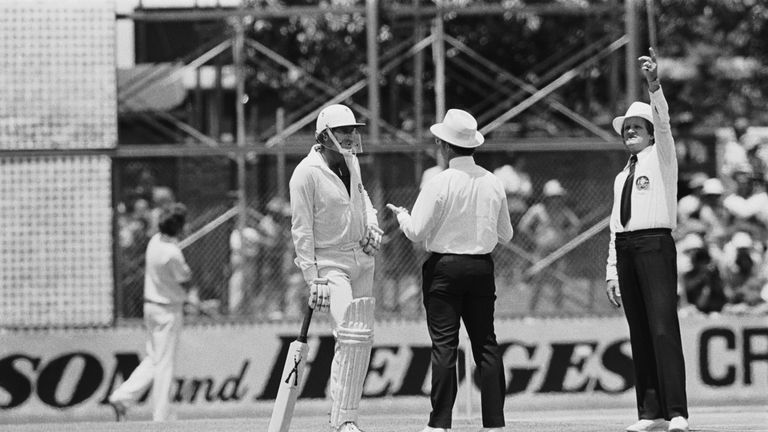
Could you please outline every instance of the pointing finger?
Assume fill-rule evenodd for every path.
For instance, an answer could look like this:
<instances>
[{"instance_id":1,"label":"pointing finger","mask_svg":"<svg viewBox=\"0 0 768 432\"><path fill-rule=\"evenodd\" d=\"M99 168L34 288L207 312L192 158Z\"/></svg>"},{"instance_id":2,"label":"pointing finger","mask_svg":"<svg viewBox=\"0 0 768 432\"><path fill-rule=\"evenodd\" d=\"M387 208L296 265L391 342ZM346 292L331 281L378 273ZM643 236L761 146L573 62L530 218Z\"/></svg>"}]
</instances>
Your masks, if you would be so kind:
<instances>
[{"instance_id":1,"label":"pointing finger","mask_svg":"<svg viewBox=\"0 0 768 432\"><path fill-rule=\"evenodd\" d=\"M649 47L649 52L651 59L655 64L656 61L656 55L655 50L651 47Z\"/></svg>"}]
</instances>

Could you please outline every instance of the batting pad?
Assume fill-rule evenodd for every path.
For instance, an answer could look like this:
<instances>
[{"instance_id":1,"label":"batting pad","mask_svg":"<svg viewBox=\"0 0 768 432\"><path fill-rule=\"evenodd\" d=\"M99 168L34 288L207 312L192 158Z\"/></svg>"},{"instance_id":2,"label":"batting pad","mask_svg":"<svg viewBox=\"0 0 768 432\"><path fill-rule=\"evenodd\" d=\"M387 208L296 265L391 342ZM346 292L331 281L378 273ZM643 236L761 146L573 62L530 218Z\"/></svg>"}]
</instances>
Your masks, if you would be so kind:
<instances>
[{"instance_id":1,"label":"batting pad","mask_svg":"<svg viewBox=\"0 0 768 432\"><path fill-rule=\"evenodd\" d=\"M335 428L347 421L357 421L357 411L362 395L364 381L367 374L373 337L374 314L375 300L372 296L353 300L346 309L343 320L336 329L338 365L338 385L336 391L332 393L333 401L331 411L330 424Z\"/></svg>"}]
</instances>

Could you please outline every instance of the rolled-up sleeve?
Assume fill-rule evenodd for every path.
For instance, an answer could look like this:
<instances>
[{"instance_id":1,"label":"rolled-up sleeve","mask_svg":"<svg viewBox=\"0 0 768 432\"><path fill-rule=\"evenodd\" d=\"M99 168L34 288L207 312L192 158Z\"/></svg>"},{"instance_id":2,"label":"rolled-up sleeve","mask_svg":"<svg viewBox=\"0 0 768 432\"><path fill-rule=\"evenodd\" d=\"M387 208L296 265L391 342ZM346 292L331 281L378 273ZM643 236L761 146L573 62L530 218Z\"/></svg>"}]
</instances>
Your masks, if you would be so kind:
<instances>
[{"instance_id":1,"label":"rolled-up sleeve","mask_svg":"<svg viewBox=\"0 0 768 432\"><path fill-rule=\"evenodd\" d=\"M502 197L502 204L499 210L499 215L497 221L497 228L498 238L501 243L506 243L510 241L513 237L513 230L509 213L508 206L508 202L506 196L502 191L501 195Z\"/></svg>"},{"instance_id":2,"label":"rolled-up sleeve","mask_svg":"<svg viewBox=\"0 0 768 432\"><path fill-rule=\"evenodd\" d=\"M430 231L435 220L435 216L439 211L439 192L436 187L437 183L433 181L427 183L418 196L413 208L412 213L402 212L396 215L401 229L407 238L414 242L421 242L425 240L427 235Z\"/></svg>"},{"instance_id":3,"label":"rolled-up sleeve","mask_svg":"<svg viewBox=\"0 0 768 432\"><path fill-rule=\"evenodd\" d=\"M318 276L315 264L315 248L313 218L313 202L315 183L310 173L305 167L299 166L294 172L289 183L290 200L292 215L292 226L291 231L296 254L295 262L304 276L305 281L309 283Z\"/></svg>"}]
</instances>

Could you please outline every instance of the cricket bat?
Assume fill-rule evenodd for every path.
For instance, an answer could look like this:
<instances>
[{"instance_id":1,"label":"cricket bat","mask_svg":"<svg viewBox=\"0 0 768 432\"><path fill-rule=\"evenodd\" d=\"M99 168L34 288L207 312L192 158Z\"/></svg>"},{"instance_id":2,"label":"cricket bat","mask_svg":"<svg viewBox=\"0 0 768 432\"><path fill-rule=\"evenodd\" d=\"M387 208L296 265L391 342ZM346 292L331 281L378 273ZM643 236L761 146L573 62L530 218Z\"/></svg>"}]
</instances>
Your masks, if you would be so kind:
<instances>
[{"instance_id":1,"label":"cricket bat","mask_svg":"<svg viewBox=\"0 0 768 432\"><path fill-rule=\"evenodd\" d=\"M297 339L290 344L282 374L281 379L272 414L268 428L268 432L288 432L293 415L295 406L299 393L299 386L302 381L303 374L305 369L308 351L307 336L309 325L312 317L313 309L307 306L300 333Z\"/></svg>"}]
</instances>

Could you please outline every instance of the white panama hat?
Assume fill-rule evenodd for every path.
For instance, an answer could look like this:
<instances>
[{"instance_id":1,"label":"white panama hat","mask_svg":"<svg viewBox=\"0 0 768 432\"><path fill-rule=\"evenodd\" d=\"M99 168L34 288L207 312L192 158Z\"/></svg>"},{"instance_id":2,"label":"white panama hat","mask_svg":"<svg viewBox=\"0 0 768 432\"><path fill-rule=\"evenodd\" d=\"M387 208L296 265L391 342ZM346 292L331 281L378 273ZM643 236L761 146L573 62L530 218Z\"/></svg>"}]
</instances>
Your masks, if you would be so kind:
<instances>
[{"instance_id":1,"label":"white panama hat","mask_svg":"<svg viewBox=\"0 0 768 432\"><path fill-rule=\"evenodd\" d=\"M741 231L734 233L732 237L730 242L734 248L749 248L753 247L753 241L752 237L748 233Z\"/></svg>"},{"instance_id":2,"label":"white panama hat","mask_svg":"<svg viewBox=\"0 0 768 432\"><path fill-rule=\"evenodd\" d=\"M334 104L326 107L321 110L317 118L315 135L317 136L327 128L332 128L347 126L362 126L365 124L357 122L351 109L344 105L338 104Z\"/></svg>"},{"instance_id":3,"label":"white panama hat","mask_svg":"<svg viewBox=\"0 0 768 432\"><path fill-rule=\"evenodd\" d=\"M724 186L719 178L711 178L704 181L702 185L702 194L707 195L722 195L725 191Z\"/></svg>"},{"instance_id":4,"label":"white panama hat","mask_svg":"<svg viewBox=\"0 0 768 432\"><path fill-rule=\"evenodd\" d=\"M484 138L482 134L477 131L477 122L473 116L467 112L459 109L451 109L446 112L443 122L432 125L430 128L431 133L438 138L453 145L464 148L474 148L478 147L484 143Z\"/></svg>"},{"instance_id":5,"label":"white panama hat","mask_svg":"<svg viewBox=\"0 0 768 432\"><path fill-rule=\"evenodd\" d=\"M613 119L612 124L613 128L619 135L623 136L622 132L623 124L626 118L635 117L643 118L653 124L653 119L651 106L649 104L641 102L633 102L626 112L624 116L619 116Z\"/></svg>"},{"instance_id":6,"label":"white panama hat","mask_svg":"<svg viewBox=\"0 0 768 432\"><path fill-rule=\"evenodd\" d=\"M567 193L558 180L553 179L546 182L543 188L543 192L542 192L545 197L563 196Z\"/></svg>"}]
</instances>

